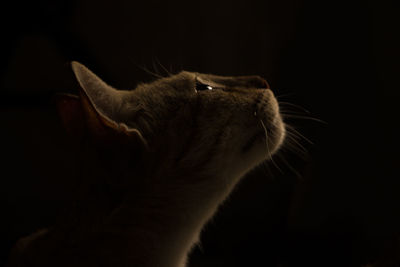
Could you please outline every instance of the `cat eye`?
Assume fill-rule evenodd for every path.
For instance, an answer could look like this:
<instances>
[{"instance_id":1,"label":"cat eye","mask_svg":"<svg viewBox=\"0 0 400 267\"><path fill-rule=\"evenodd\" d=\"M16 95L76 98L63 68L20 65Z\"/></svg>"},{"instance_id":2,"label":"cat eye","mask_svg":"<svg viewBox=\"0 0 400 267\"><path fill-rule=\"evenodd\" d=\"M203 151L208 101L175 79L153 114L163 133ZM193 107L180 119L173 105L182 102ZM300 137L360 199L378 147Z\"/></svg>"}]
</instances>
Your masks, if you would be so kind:
<instances>
[{"instance_id":1,"label":"cat eye","mask_svg":"<svg viewBox=\"0 0 400 267\"><path fill-rule=\"evenodd\" d=\"M212 86L199 82L201 81L196 80L196 85L195 90L198 91L212 90L213 88Z\"/></svg>"}]
</instances>

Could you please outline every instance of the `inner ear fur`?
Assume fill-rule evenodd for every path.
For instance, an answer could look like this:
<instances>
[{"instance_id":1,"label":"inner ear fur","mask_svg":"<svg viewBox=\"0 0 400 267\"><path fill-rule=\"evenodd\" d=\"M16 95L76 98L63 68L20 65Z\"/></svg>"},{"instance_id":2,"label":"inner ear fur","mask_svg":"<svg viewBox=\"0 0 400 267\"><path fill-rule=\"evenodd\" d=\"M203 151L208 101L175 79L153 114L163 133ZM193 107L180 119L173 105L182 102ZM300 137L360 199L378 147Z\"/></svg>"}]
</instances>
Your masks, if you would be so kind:
<instances>
[{"instance_id":1,"label":"inner ear fur","mask_svg":"<svg viewBox=\"0 0 400 267\"><path fill-rule=\"evenodd\" d=\"M143 147L147 147L147 143L142 135L139 130L133 128L129 128L126 124L116 122L110 119L99 112L93 104L83 89L80 89L80 97L82 108L84 112L85 119L88 129L92 136L106 144L109 143L113 144L118 143L129 145L139 145Z\"/></svg>"}]
</instances>

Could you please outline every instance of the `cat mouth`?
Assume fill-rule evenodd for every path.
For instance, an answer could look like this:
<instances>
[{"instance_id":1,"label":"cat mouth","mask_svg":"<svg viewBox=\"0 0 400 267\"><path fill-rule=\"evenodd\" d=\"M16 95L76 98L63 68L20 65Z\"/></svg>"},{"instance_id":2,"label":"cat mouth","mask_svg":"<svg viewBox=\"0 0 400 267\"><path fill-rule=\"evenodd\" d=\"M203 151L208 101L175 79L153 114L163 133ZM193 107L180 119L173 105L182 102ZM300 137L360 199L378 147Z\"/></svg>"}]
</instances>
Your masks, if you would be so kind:
<instances>
[{"instance_id":1,"label":"cat mouth","mask_svg":"<svg viewBox=\"0 0 400 267\"><path fill-rule=\"evenodd\" d=\"M266 147L267 153L271 155L279 148L283 141L285 134L285 127L280 114L279 107L278 103L274 95L271 90L267 89L261 93L261 97L256 100L256 108L254 112L255 122L257 131L247 142L243 148L241 152L245 152L251 149L252 147L257 146L261 143Z\"/></svg>"}]
</instances>

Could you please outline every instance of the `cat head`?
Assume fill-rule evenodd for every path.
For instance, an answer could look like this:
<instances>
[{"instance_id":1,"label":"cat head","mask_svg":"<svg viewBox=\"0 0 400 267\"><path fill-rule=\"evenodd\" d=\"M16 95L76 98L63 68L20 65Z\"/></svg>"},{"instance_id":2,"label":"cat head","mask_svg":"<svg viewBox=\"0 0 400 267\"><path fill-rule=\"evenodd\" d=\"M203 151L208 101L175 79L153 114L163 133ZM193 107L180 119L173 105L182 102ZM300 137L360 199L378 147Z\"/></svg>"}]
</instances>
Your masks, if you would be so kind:
<instances>
[{"instance_id":1,"label":"cat head","mask_svg":"<svg viewBox=\"0 0 400 267\"><path fill-rule=\"evenodd\" d=\"M108 85L83 65L73 61L72 68L81 87L79 96L64 96L59 102L60 112L67 128L85 128L89 130L89 137L110 146L120 142L149 158L158 158L157 165L172 169L175 165L195 172L204 172L211 171L223 174L240 176L261 162L268 159L281 146L285 133L285 128L280 115L278 104L266 81L258 76L225 77L184 71L172 76L160 79L148 84L140 84L135 90L118 90ZM82 120L79 127L72 121Z\"/></svg>"}]
</instances>

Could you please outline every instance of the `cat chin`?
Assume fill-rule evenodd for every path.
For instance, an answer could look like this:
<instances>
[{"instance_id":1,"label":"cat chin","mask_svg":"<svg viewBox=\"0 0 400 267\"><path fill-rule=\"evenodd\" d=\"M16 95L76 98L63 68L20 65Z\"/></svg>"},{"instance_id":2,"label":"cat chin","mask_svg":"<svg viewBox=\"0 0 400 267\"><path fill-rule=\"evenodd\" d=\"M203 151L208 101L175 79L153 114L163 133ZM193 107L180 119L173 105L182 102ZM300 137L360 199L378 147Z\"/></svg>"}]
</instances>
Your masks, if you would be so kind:
<instances>
[{"instance_id":1,"label":"cat chin","mask_svg":"<svg viewBox=\"0 0 400 267\"><path fill-rule=\"evenodd\" d=\"M277 152L283 143L286 133L285 125L278 114L279 120L276 121L272 129L270 129L270 133L267 138L265 131L260 132L252 137L248 142L246 146L242 149L242 153L239 165L247 165L250 167L246 169L248 170L267 160L271 160L272 156Z\"/></svg>"},{"instance_id":2,"label":"cat chin","mask_svg":"<svg viewBox=\"0 0 400 267\"><path fill-rule=\"evenodd\" d=\"M268 89L263 92L261 101L258 104L256 113L261 125L263 129L263 135L262 141L267 150L270 155L274 154L279 148L282 144L286 134L285 124L284 123L281 116L278 102L271 90ZM269 140L266 144L266 137Z\"/></svg>"}]
</instances>

